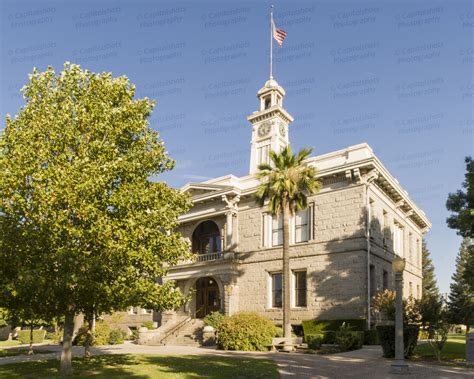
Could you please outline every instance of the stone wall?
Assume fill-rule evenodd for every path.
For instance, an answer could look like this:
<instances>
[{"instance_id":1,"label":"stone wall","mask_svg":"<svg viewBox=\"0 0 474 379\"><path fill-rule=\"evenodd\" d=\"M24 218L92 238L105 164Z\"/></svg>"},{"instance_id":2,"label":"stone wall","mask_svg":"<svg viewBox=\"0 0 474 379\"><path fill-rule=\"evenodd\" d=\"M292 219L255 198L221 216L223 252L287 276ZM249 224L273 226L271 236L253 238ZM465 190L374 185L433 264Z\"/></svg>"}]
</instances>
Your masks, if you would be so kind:
<instances>
[{"instance_id":1,"label":"stone wall","mask_svg":"<svg viewBox=\"0 0 474 379\"><path fill-rule=\"evenodd\" d=\"M364 235L364 220L363 215L364 205L363 186L352 186L329 192L324 191L310 198L310 202L314 202L314 236L313 240L291 246L290 251L291 260L290 266L292 270L307 270L307 307L292 309L293 323L298 323L302 320L318 317L323 318L348 318L365 317L366 311L366 241ZM271 309L271 273L281 271L282 263L282 251L281 247L261 248L262 209L249 206L247 210L239 212L239 257L241 261L240 275L238 279L239 289L239 302L241 311L255 311L280 323L282 318L281 309Z\"/></svg>"}]
</instances>

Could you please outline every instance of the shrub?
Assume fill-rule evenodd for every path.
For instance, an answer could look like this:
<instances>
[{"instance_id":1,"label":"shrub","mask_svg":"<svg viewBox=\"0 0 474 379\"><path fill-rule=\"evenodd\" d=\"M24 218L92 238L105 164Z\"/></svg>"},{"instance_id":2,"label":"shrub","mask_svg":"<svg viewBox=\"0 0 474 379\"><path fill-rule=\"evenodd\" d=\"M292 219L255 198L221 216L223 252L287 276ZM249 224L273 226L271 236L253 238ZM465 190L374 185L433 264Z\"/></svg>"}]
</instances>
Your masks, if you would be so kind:
<instances>
[{"instance_id":1,"label":"shrub","mask_svg":"<svg viewBox=\"0 0 474 379\"><path fill-rule=\"evenodd\" d=\"M142 323L142 327L145 327L149 329L150 330L155 329L154 324L154 322L150 320L151 321L146 321Z\"/></svg>"},{"instance_id":2,"label":"shrub","mask_svg":"<svg viewBox=\"0 0 474 379\"><path fill-rule=\"evenodd\" d=\"M395 321L395 301L396 293L387 289L383 292L379 293L375 298L373 303L374 307L377 311L382 313L386 316L388 320ZM412 324L420 321L420 302L415 300L412 296L408 299L404 299L403 302L404 315L404 319L408 324Z\"/></svg>"},{"instance_id":3,"label":"shrub","mask_svg":"<svg viewBox=\"0 0 474 379\"><path fill-rule=\"evenodd\" d=\"M91 346L96 346L107 345L109 340L110 329L108 324L103 321L97 321L96 324L95 331L92 337ZM88 329L86 326L82 326L79 330L76 336L73 341L73 345L84 346L85 344Z\"/></svg>"},{"instance_id":4,"label":"shrub","mask_svg":"<svg viewBox=\"0 0 474 379\"><path fill-rule=\"evenodd\" d=\"M359 349L362 347L364 338L364 332L351 330L351 326L349 324L343 323L339 329L336 333L335 342L338 346L341 351L346 351Z\"/></svg>"},{"instance_id":5,"label":"shrub","mask_svg":"<svg viewBox=\"0 0 474 379\"><path fill-rule=\"evenodd\" d=\"M333 344L335 343L336 335L336 331L325 331L321 334L323 334L323 341L321 341L325 344Z\"/></svg>"},{"instance_id":6,"label":"shrub","mask_svg":"<svg viewBox=\"0 0 474 379\"><path fill-rule=\"evenodd\" d=\"M303 338L305 338L305 342L307 343L309 348L313 350L318 350L320 349L322 344L323 336L319 334L315 334L317 335L307 335Z\"/></svg>"},{"instance_id":7,"label":"shrub","mask_svg":"<svg viewBox=\"0 0 474 379\"><path fill-rule=\"evenodd\" d=\"M218 335L218 344L219 348L226 350L263 351L267 350L267 346L271 344L272 340L276 333L276 329L273 323L269 320L254 313L238 313L230 317L226 317L217 329Z\"/></svg>"},{"instance_id":8,"label":"shrub","mask_svg":"<svg viewBox=\"0 0 474 379\"><path fill-rule=\"evenodd\" d=\"M59 329L55 330L57 331L46 333L46 339L52 340L53 342L58 343L62 340L63 334L63 330Z\"/></svg>"},{"instance_id":9,"label":"shrub","mask_svg":"<svg viewBox=\"0 0 474 379\"><path fill-rule=\"evenodd\" d=\"M439 362L441 361L441 354L447 340L449 331L449 325L445 323L439 323L433 330L433 334L428 341L429 344L432 348Z\"/></svg>"},{"instance_id":10,"label":"shrub","mask_svg":"<svg viewBox=\"0 0 474 379\"><path fill-rule=\"evenodd\" d=\"M364 331L364 344L367 345L380 345L379 339L378 337L378 333L376 329L372 329Z\"/></svg>"},{"instance_id":11,"label":"shrub","mask_svg":"<svg viewBox=\"0 0 474 379\"><path fill-rule=\"evenodd\" d=\"M212 312L204 317L203 321L206 326L211 326L215 329L217 329L223 321L224 321L225 317L222 313L215 311L217 312Z\"/></svg>"},{"instance_id":12,"label":"shrub","mask_svg":"<svg viewBox=\"0 0 474 379\"><path fill-rule=\"evenodd\" d=\"M124 333L122 330L118 329L113 329L115 330L110 331L108 339L108 344L112 345L123 344L124 342Z\"/></svg>"},{"instance_id":13,"label":"shrub","mask_svg":"<svg viewBox=\"0 0 474 379\"><path fill-rule=\"evenodd\" d=\"M395 325L380 325L382 326L377 326L377 330L379 338L380 343L382 346L383 352L383 356L387 358L393 358L395 355ZM419 331L419 327L416 325L404 325L404 346L405 350L404 354L406 358L411 356L417 344Z\"/></svg>"},{"instance_id":14,"label":"shrub","mask_svg":"<svg viewBox=\"0 0 474 379\"><path fill-rule=\"evenodd\" d=\"M321 334L326 331L336 331L340 328L343 323L350 324L352 329L362 331L367 329L367 323L366 319L335 319L333 320L306 320L302 321L303 330L305 335L310 334Z\"/></svg>"},{"instance_id":15,"label":"shrub","mask_svg":"<svg viewBox=\"0 0 474 379\"><path fill-rule=\"evenodd\" d=\"M19 330L17 334L17 337L21 344L29 344L30 342L30 330ZM33 343L42 343L44 340L46 334L46 330L33 330Z\"/></svg>"},{"instance_id":16,"label":"shrub","mask_svg":"<svg viewBox=\"0 0 474 379\"><path fill-rule=\"evenodd\" d=\"M279 338L284 337L284 332L283 328L279 327L274 328L276 329L275 337Z\"/></svg>"}]
</instances>

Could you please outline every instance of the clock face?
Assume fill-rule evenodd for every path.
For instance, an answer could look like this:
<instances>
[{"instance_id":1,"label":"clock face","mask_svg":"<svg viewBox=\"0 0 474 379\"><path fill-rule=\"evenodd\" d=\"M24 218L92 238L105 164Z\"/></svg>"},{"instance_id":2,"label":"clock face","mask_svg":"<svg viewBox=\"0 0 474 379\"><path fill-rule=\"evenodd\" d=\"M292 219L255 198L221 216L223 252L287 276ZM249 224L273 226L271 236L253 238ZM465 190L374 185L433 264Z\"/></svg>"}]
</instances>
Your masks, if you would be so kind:
<instances>
[{"instance_id":1,"label":"clock face","mask_svg":"<svg viewBox=\"0 0 474 379\"><path fill-rule=\"evenodd\" d=\"M262 123L258 129L258 134L261 138L269 133L271 128L271 124L267 123Z\"/></svg>"},{"instance_id":2,"label":"clock face","mask_svg":"<svg viewBox=\"0 0 474 379\"><path fill-rule=\"evenodd\" d=\"M286 129L284 124L282 123L280 123L279 127L280 135L284 137L285 137L286 133Z\"/></svg>"}]
</instances>

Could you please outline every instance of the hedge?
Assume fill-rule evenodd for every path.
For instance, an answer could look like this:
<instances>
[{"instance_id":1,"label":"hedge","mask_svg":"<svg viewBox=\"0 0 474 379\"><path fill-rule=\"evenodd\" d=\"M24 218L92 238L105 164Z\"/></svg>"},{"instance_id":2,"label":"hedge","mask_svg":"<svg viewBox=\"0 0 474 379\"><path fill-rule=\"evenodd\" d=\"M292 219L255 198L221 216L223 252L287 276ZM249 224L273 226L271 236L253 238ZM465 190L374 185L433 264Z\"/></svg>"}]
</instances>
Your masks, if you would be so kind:
<instances>
[{"instance_id":1,"label":"hedge","mask_svg":"<svg viewBox=\"0 0 474 379\"><path fill-rule=\"evenodd\" d=\"M356 350L362 348L364 339L364 332L360 331L349 331L340 331L336 332L335 344L338 345L339 349L343 352L352 350Z\"/></svg>"},{"instance_id":2,"label":"hedge","mask_svg":"<svg viewBox=\"0 0 474 379\"><path fill-rule=\"evenodd\" d=\"M224 320L225 316L221 313L217 311L216 312L212 312L205 316L203 320L205 325L207 326L211 326L215 329L217 329Z\"/></svg>"},{"instance_id":3,"label":"hedge","mask_svg":"<svg viewBox=\"0 0 474 379\"><path fill-rule=\"evenodd\" d=\"M315 350L319 350L321 347L323 339L323 335L319 334L311 335L310 333L309 335L305 335L304 339L310 349Z\"/></svg>"},{"instance_id":4,"label":"hedge","mask_svg":"<svg viewBox=\"0 0 474 379\"><path fill-rule=\"evenodd\" d=\"M364 344L367 345L380 345L380 343L377 330L375 329L371 329L369 330L365 330L364 333Z\"/></svg>"},{"instance_id":5,"label":"hedge","mask_svg":"<svg viewBox=\"0 0 474 379\"><path fill-rule=\"evenodd\" d=\"M102 321L96 322L95 332L93 335L91 346L96 346L107 345L109 342L109 338L110 330L109 326L106 322ZM88 329L85 325L79 329L79 330L76 336L73 341L73 345L84 346L85 344Z\"/></svg>"},{"instance_id":6,"label":"hedge","mask_svg":"<svg viewBox=\"0 0 474 379\"><path fill-rule=\"evenodd\" d=\"M326 331L337 331L341 327L343 323L350 324L351 330L358 331L363 331L367 329L367 323L366 319L350 319L320 320L316 320L306 320L302 321L303 330L305 335L310 334L322 334Z\"/></svg>"},{"instance_id":7,"label":"hedge","mask_svg":"<svg viewBox=\"0 0 474 379\"><path fill-rule=\"evenodd\" d=\"M276 329L273 322L255 313L238 313L224 319L217 329L218 341L218 347L225 350L262 351L266 351L276 333Z\"/></svg>"},{"instance_id":8,"label":"hedge","mask_svg":"<svg viewBox=\"0 0 474 379\"><path fill-rule=\"evenodd\" d=\"M382 326L377 326L377 330L380 342L382 346L383 352L383 356L387 358L393 358L395 355L395 325L384 325ZM404 344L405 350L404 354L406 358L411 356L417 344L419 331L419 327L416 325L404 325Z\"/></svg>"},{"instance_id":9,"label":"hedge","mask_svg":"<svg viewBox=\"0 0 474 379\"><path fill-rule=\"evenodd\" d=\"M115 330L110 331L108 339L108 344L113 345L119 344L123 344L124 342L124 335L125 333L121 330L117 329L113 329Z\"/></svg>"},{"instance_id":10,"label":"hedge","mask_svg":"<svg viewBox=\"0 0 474 379\"><path fill-rule=\"evenodd\" d=\"M30 342L30 330L20 330L17 332L18 340L19 340L21 344L29 344ZM33 330L33 343L42 343L44 340L46 334L46 330Z\"/></svg>"},{"instance_id":11,"label":"hedge","mask_svg":"<svg viewBox=\"0 0 474 379\"><path fill-rule=\"evenodd\" d=\"M336 331L326 331L322 332L323 336L323 341L321 341L325 344L333 344L335 343L336 335Z\"/></svg>"}]
</instances>

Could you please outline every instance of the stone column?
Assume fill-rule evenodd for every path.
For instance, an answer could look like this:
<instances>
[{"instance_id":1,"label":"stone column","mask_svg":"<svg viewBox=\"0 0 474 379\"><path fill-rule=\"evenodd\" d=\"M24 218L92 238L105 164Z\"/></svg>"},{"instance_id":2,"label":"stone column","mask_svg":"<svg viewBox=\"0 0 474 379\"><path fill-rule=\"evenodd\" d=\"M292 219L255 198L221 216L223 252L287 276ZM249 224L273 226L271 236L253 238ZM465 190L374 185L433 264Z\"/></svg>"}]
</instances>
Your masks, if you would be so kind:
<instances>
[{"instance_id":1,"label":"stone column","mask_svg":"<svg viewBox=\"0 0 474 379\"><path fill-rule=\"evenodd\" d=\"M236 283L236 278L227 274L222 277L223 281L224 293L222 294L223 298L223 310L225 315L229 316L235 313L239 310L239 306L238 302L239 298L238 290L238 286Z\"/></svg>"},{"instance_id":2,"label":"stone column","mask_svg":"<svg viewBox=\"0 0 474 379\"><path fill-rule=\"evenodd\" d=\"M227 205L226 210L227 208L226 217L226 241L225 250L230 250L235 249L237 242L235 219L237 214L238 208L237 204L241 200L239 195L234 196L230 201L225 194L224 196L223 194L222 199Z\"/></svg>"},{"instance_id":3,"label":"stone column","mask_svg":"<svg viewBox=\"0 0 474 379\"><path fill-rule=\"evenodd\" d=\"M233 211L229 211L227 212L226 213L226 250L230 250L232 248L233 240L233 223L234 213Z\"/></svg>"}]
</instances>

